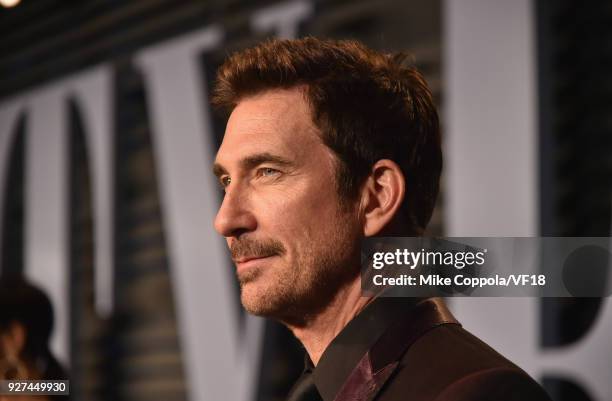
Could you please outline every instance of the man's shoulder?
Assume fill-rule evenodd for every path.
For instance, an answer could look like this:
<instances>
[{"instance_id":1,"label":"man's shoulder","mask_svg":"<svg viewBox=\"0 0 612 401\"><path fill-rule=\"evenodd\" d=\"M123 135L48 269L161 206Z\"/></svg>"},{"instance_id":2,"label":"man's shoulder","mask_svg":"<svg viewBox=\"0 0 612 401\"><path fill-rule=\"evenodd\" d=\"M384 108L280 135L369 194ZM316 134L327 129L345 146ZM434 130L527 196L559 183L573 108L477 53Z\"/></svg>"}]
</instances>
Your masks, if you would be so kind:
<instances>
[{"instance_id":1,"label":"man's shoulder","mask_svg":"<svg viewBox=\"0 0 612 401\"><path fill-rule=\"evenodd\" d=\"M380 394L379 401L408 399L418 401L429 401L522 400L549 401L548 397L541 387L524 371L479 339L457 324L439 326L428 331L412 344L401 359L397 370Z\"/></svg>"}]
</instances>

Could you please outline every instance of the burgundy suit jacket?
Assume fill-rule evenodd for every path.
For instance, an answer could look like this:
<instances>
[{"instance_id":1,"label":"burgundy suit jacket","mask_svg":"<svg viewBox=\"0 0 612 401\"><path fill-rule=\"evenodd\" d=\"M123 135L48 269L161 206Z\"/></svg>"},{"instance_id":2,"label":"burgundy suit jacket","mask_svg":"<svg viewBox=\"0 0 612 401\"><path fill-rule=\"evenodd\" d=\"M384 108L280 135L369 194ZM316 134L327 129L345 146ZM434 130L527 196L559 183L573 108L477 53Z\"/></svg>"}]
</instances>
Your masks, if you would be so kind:
<instances>
[{"instance_id":1,"label":"burgundy suit jacket","mask_svg":"<svg viewBox=\"0 0 612 401\"><path fill-rule=\"evenodd\" d=\"M303 383L298 383L290 395L288 400L359 401L528 401L551 401L545 391L522 370L483 342L462 328L439 298L420 299L380 298L371 304L352 320L332 342L325 351L316 367L307 359L304 378L308 376L309 381L314 383L313 390L302 396L296 394L303 391Z\"/></svg>"}]
</instances>

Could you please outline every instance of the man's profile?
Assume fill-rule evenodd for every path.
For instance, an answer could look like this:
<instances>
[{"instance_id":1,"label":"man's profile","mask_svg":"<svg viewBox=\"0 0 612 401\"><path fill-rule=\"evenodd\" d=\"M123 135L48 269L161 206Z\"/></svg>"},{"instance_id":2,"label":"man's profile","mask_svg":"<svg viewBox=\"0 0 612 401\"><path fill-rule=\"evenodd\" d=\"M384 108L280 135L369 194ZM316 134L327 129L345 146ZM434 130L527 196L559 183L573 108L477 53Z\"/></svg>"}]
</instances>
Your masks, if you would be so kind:
<instances>
[{"instance_id":1,"label":"man's profile","mask_svg":"<svg viewBox=\"0 0 612 401\"><path fill-rule=\"evenodd\" d=\"M425 81L416 69L406 65L405 56L380 54L354 41L330 41L308 38L297 40L273 40L232 55L218 71L213 103L230 114L213 169L226 193L213 225L227 240L240 284L242 305L251 313L276 319L285 324L305 347L308 355L305 372L290 394L290 400L501 400L548 399L542 389L526 374L462 328L438 299L387 299L362 296L360 276L360 239L375 236L417 236L423 233L431 217L438 191L442 159L437 111Z\"/></svg>"}]
</instances>

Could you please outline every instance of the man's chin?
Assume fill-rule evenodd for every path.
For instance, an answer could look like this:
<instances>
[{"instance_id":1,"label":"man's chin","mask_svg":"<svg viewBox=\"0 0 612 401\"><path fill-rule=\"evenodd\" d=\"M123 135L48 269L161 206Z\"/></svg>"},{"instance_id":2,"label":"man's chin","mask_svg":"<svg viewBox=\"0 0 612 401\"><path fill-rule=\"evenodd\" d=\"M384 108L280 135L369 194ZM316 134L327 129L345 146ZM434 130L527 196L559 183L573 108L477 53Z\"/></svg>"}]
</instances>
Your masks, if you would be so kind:
<instances>
[{"instance_id":1,"label":"man's chin","mask_svg":"<svg viewBox=\"0 0 612 401\"><path fill-rule=\"evenodd\" d=\"M245 310L249 313L257 316L268 317L277 317L282 310L287 307L286 302L283 302L283 297L271 288L266 288L255 281L245 283L241 283L241 302Z\"/></svg>"}]
</instances>

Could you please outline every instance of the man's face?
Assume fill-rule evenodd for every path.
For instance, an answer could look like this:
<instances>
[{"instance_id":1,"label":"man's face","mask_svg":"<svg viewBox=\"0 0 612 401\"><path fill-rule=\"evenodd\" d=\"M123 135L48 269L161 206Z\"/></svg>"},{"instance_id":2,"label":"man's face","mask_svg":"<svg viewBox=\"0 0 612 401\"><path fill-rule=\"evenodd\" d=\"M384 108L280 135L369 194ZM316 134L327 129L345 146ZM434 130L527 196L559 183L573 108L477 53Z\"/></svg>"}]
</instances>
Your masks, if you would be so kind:
<instances>
[{"instance_id":1,"label":"man's face","mask_svg":"<svg viewBox=\"0 0 612 401\"><path fill-rule=\"evenodd\" d=\"M244 306L251 313L285 319L298 319L326 305L337 290L359 272L359 242L360 230L354 206L342 206L336 189L335 172L335 157L330 149L323 144L318 130L311 120L310 108L299 88L285 90L270 90L241 100L230 116L223 141L216 158L215 172L225 189L225 196L215 220L215 229L225 237L232 254L241 288L241 299Z\"/></svg>"}]
</instances>

